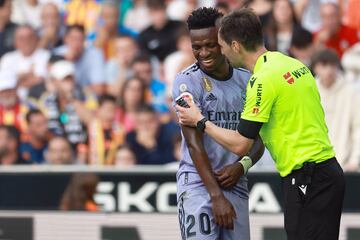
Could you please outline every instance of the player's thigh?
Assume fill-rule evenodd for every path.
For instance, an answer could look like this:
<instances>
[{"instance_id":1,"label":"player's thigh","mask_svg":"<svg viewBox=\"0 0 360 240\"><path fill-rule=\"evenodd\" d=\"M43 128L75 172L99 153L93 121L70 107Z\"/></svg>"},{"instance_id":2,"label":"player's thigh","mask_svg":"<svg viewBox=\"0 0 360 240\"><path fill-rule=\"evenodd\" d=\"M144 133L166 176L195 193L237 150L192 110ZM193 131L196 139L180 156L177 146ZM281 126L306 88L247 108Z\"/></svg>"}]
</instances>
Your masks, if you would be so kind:
<instances>
[{"instance_id":1,"label":"player's thigh","mask_svg":"<svg viewBox=\"0 0 360 240\"><path fill-rule=\"evenodd\" d=\"M178 210L180 226L182 237L183 240L188 240L192 239L201 240L219 240L219 227L215 224L213 215L212 214L211 203L209 195L206 190L201 188L188 191L179 198L178 205Z\"/></svg>"},{"instance_id":2,"label":"player's thigh","mask_svg":"<svg viewBox=\"0 0 360 240\"><path fill-rule=\"evenodd\" d=\"M230 191L225 191L224 193L226 198L230 201L235 209L236 213L236 218L234 221L234 229L230 230L222 228L221 230L220 239L225 240L250 240L249 216L248 199L246 199L242 198L235 194Z\"/></svg>"}]
</instances>

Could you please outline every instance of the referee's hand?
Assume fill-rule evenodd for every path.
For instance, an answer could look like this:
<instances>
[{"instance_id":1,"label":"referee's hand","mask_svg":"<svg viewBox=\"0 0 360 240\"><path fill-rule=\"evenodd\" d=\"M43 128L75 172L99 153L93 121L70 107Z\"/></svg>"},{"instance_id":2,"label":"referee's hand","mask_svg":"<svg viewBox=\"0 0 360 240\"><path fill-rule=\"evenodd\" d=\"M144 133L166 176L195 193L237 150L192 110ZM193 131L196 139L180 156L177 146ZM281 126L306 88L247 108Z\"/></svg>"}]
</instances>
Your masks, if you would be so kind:
<instances>
[{"instance_id":1,"label":"referee's hand","mask_svg":"<svg viewBox=\"0 0 360 240\"><path fill-rule=\"evenodd\" d=\"M234 218L236 218L236 213L234 208L228 199L222 194L221 195L214 197L211 198L212 204L212 210L214 218L215 223L219 225L221 227L228 229L234 229Z\"/></svg>"},{"instance_id":2,"label":"referee's hand","mask_svg":"<svg viewBox=\"0 0 360 240\"><path fill-rule=\"evenodd\" d=\"M199 109L194 102L188 99L183 99L188 103L189 107L188 108L182 107L178 105L175 106L179 120L179 122L180 124L192 127L196 127L197 124L203 117Z\"/></svg>"}]
</instances>

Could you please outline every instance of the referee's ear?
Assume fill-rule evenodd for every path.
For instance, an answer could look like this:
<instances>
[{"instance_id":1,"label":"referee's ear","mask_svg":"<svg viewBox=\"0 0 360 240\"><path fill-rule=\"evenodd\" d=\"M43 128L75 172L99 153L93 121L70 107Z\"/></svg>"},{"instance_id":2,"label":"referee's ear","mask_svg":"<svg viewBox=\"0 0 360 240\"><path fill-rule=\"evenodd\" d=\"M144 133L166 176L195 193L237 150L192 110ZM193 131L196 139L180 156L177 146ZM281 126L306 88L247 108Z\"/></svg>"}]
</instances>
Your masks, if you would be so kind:
<instances>
[{"instance_id":1,"label":"referee's ear","mask_svg":"<svg viewBox=\"0 0 360 240\"><path fill-rule=\"evenodd\" d=\"M243 47L238 41L234 40L232 40L231 45L232 50L237 53L242 53L240 52L244 49Z\"/></svg>"}]
</instances>

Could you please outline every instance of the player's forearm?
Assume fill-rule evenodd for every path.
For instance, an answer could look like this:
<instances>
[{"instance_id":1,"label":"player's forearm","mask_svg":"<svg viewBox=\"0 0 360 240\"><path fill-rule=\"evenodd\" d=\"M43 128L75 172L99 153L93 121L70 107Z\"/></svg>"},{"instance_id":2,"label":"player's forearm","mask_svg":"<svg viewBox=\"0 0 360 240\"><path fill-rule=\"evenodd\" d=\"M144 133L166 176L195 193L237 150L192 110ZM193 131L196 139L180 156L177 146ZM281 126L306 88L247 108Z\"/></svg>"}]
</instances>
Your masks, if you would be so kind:
<instances>
[{"instance_id":1,"label":"player's forearm","mask_svg":"<svg viewBox=\"0 0 360 240\"><path fill-rule=\"evenodd\" d=\"M194 149L190 147L189 150L191 156L193 160L195 166L200 176L200 177L211 197L216 197L222 195L222 193L221 189L216 180L211 166L209 160L206 155L205 151L201 151L200 149Z\"/></svg>"},{"instance_id":2,"label":"player's forearm","mask_svg":"<svg viewBox=\"0 0 360 240\"><path fill-rule=\"evenodd\" d=\"M263 143L259 135L258 135L256 139L255 138L254 143L251 148L249 154L248 154L252 161L252 165L256 164L262 156L264 152L265 148Z\"/></svg>"},{"instance_id":3,"label":"player's forearm","mask_svg":"<svg viewBox=\"0 0 360 240\"><path fill-rule=\"evenodd\" d=\"M207 120L206 125L205 132L209 135L217 142L225 148L234 153L240 156L246 155L249 151L252 145L253 141L248 139L244 137L236 131L223 128L217 126L211 122Z\"/></svg>"},{"instance_id":4,"label":"player's forearm","mask_svg":"<svg viewBox=\"0 0 360 240\"><path fill-rule=\"evenodd\" d=\"M206 152L202 143L202 134L198 132L194 128L183 126L181 126L184 137L189 150L190 155L198 172L201 179L208 191L211 197L214 197L222 195L222 192L217 182L215 177L209 160Z\"/></svg>"}]
</instances>

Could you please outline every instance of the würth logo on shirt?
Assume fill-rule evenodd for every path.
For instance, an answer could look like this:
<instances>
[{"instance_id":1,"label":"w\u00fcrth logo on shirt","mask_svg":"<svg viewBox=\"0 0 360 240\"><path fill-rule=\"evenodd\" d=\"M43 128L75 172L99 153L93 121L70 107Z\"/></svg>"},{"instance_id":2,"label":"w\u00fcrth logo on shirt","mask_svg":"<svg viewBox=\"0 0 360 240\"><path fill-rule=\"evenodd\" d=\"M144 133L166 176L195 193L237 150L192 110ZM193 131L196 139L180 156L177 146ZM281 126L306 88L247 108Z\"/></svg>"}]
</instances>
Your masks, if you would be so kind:
<instances>
[{"instance_id":1,"label":"w\u00fcrth logo on shirt","mask_svg":"<svg viewBox=\"0 0 360 240\"><path fill-rule=\"evenodd\" d=\"M286 80L288 84L293 84L294 83L294 79L291 74L292 73L288 72L283 75L283 76L285 80Z\"/></svg>"},{"instance_id":2,"label":"w\u00fcrth logo on shirt","mask_svg":"<svg viewBox=\"0 0 360 240\"><path fill-rule=\"evenodd\" d=\"M217 99L217 97L212 93L210 93L206 98L205 100L208 101L216 101Z\"/></svg>"}]
</instances>

